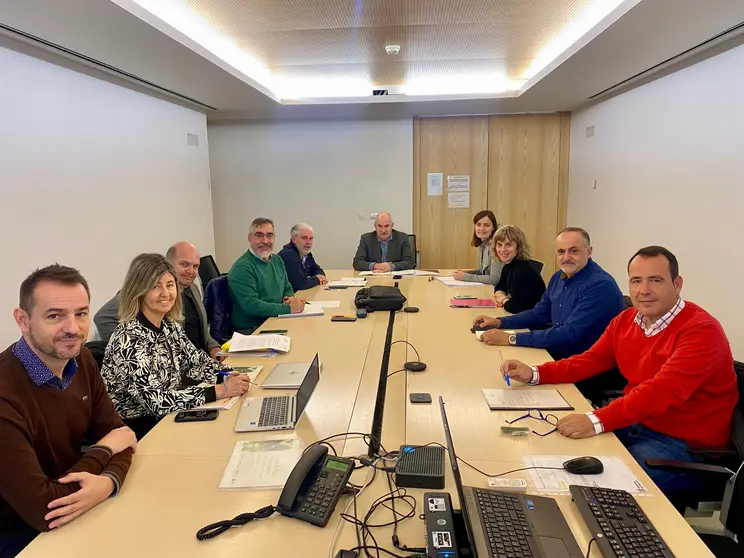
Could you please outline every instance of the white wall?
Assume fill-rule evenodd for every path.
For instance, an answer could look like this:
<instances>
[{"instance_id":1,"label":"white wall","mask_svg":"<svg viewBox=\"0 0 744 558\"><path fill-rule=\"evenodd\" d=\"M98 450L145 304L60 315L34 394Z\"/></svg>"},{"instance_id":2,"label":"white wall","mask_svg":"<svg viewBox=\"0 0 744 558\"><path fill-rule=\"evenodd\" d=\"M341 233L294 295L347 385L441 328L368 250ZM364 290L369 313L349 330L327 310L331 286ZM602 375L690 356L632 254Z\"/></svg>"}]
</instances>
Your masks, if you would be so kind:
<instances>
[{"instance_id":1,"label":"white wall","mask_svg":"<svg viewBox=\"0 0 744 558\"><path fill-rule=\"evenodd\" d=\"M612 273L625 292L627 288L626 264L630 256L641 246L656 244L669 248L678 258L684 280L684 297L700 304L721 321L737 358L744 360L744 298L741 293L744 280L744 258L742 252L744 209L744 71L744 45L572 115L568 223L588 228L592 236L597 261ZM595 137L586 138L586 127L594 125Z\"/></svg>"},{"instance_id":2,"label":"white wall","mask_svg":"<svg viewBox=\"0 0 744 558\"><path fill-rule=\"evenodd\" d=\"M38 267L55 262L78 267L90 283L94 311L120 287L132 256L144 251L164 252L173 241L190 240L204 253L212 253L214 245L210 192L206 116L0 47L0 248L3 265L0 289L0 348L19 337L11 313L18 301L18 287L25 276ZM187 146L187 133L199 134L199 147Z\"/></svg>"},{"instance_id":3,"label":"white wall","mask_svg":"<svg viewBox=\"0 0 744 558\"><path fill-rule=\"evenodd\" d=\"M289 241L289 229L297 222L308 222L315 230L314 257L324 269L349 269L361 234L373 230L370 212L392 211L396 228L409 233L412 228L412 191L413 139L411 120L341 121L210 125L209 130L217 262L224 272L247 248L247 232L252 219L259 216L274 218L277 235L275 251Z\"/></svg>"}]
</instances>

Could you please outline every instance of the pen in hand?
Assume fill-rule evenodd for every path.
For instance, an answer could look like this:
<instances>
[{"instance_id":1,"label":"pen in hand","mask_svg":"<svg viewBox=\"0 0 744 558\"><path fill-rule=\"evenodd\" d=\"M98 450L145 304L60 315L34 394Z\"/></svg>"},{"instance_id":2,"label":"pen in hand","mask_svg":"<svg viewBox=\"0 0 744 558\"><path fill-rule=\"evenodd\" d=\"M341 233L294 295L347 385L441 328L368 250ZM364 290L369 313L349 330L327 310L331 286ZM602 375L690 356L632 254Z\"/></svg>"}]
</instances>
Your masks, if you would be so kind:
<instances>
[{"instance_id":1,"label":"pen in hand","mask_svg":"<svg viewBox=\"0 0 744 558\"><path fill-rule=\"evenodd\" d=\"M503 356L500 350L499 349L499 354L501 362L501 364L500 368L503 374L505 380L508 387L511 387L510 378L506 369L505 371L504 365L504 361Z\"/></svg>"}]
</instances>

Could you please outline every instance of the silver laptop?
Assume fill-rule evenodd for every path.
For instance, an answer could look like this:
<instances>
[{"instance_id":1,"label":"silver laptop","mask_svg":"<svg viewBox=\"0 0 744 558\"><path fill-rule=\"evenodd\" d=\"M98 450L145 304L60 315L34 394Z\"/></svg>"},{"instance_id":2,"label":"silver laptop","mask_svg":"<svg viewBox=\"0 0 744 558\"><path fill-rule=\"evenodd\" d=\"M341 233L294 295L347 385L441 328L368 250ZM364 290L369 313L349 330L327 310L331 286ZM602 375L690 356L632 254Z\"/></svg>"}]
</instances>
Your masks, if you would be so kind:
<instances>
[{"instance_id":1,"label":"silver laptop","mask_svg":"<svg viewBox=\"0 0 744 558\"><path fill-rule=\"evenodd\" d=\"M318 355L314 358L296 394L292 395L264 397L252 397L244 399L238 416L235 428L235 432L246 432L287 429L294 429L300 418L319 380L320 370Z\"/></svg>"},{"instance_id":2,"label":"silver laptop","mask_svg":"<svg viewBox=\"0 0 744 558\"><path fill-rule=\"evenodd\" d=\"M271 372L262 384L262 388L267 389L299 389L299 388L313 363L307 362L302 363L280 363L274 366ZM318 359L317 353L314 361Z\"/></svg>"}]
</instances>

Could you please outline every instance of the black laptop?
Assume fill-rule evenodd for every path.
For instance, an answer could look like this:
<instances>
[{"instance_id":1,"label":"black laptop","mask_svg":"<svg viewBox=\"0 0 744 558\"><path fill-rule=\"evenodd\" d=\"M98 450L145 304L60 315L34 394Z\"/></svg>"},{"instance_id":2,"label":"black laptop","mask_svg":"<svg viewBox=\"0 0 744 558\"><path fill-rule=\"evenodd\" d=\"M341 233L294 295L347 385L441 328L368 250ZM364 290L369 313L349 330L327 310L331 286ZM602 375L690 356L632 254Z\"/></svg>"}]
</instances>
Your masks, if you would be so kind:
<instances>
[{"instance_id":1,"label":"black laptop","mask_svg":"<svg viewBox=\"0 0 744 558\"><path fill-rule=\"evenodd\" d=\"M482 558L580 558L584 557L555 499L482 488L463 486L442 396L439 399L447 447L462 514L473 555Z\"/></svg>"}]
</instances>

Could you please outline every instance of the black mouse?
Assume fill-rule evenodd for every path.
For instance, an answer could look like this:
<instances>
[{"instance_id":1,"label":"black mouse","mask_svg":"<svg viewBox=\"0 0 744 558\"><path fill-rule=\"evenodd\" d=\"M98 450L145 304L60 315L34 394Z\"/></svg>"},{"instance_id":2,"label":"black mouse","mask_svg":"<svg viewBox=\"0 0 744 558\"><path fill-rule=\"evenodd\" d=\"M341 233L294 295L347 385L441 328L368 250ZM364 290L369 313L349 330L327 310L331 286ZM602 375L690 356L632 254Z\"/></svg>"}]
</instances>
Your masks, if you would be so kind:
<instances>
[{"instance_id":1,"label":"black mouse","mask_svg":"<svg viewBox=\"0 0 744 558\"><path fill-rule=\"evenodd\" d=\"M586 475L601 474L604 470L603 463L597 458L589 456L583 456L585 457L580 457L569 460L563 463L563 467L570 473L580 475Z\"/></svg>"}]
</instances>

